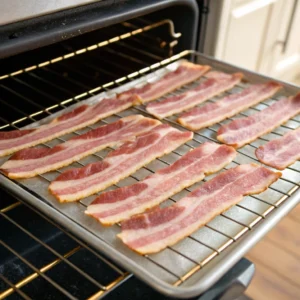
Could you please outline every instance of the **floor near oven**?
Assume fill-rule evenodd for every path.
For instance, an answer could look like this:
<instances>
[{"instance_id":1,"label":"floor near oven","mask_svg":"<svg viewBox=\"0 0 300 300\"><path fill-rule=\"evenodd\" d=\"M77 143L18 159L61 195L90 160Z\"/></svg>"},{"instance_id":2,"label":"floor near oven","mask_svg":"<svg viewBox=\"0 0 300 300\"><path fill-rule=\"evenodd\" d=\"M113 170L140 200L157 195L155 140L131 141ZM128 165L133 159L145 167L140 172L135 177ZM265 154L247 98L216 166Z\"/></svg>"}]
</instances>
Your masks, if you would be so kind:
<instances>
[{"instance_id":1,"label":"floor near oven","mask_svg":"<svg viewBox=\"0 0 300 300\"><path fill-rule=\"evenodd\" d=\"M292 83L297 85L300 86L300 75L298 75L292 82Z\"/></svg>"},{"instance_id":2,"label":"floor near oven","mask_svg":"<svg viewBox=\"0 0 300 300\"><path fill-rule=\"evenodd\" d=\"M300 299L300 213L300 203L296 208L277 225L266 237L251 250L247 257L256 264L256 272L254 278L246 294L254 300L282 300L289 299L293 300Z\"/></svg>"}]
</instances>

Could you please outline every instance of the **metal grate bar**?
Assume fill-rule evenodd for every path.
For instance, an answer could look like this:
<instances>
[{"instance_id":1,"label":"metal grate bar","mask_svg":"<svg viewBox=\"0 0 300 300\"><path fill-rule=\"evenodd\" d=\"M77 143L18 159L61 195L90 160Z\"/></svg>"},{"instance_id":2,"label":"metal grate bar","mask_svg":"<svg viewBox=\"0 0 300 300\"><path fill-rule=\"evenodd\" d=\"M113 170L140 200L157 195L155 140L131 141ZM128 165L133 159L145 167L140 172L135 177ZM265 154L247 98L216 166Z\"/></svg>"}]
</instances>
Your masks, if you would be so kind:
<instances>
[{"instance_id":1,"label":"metal grate bar","mask_svg":"<svg viewBox=\"0 0 300 300\"><path fill-rule=\"evenodd\" d=\"M13 224L23 232L48 250L56 256L62 261L67 264L72 268L99 288L104 290L104 286L100 284L89 275L80 269L78 267L68 260L62 255L61 255L55 250L51 247L35 236L30 232L24 228L7 215L3 213L1 213L2 216L11 223Z\"/></svg>"},{"instance_id":2,"label":"metal grate bar","mask_svg":"<svg viewBox=\"0 0 300 300\"><path fill-rule=\"evenodd\" d=\"M88 245L85 243L84 243L79 239L66 230L61 226L57 223L53 221L48 217L43 214L38 210L33 207L30 207L30 209L43 218L48 222L57 228L65 234L72 239L83 248L87 249L90 252L103 262L111 267L115 271L119 274L123 276L126 274L120 268L114 264L113 264L104 257L97 252Z\"/></svg>"},{"instance_id":3,"label":"metal grate bar","mask_svg":"<svg viewBox=\"0 0 300 300\"><path fill-rule=\"evenodd\" d=\"M101 289L101 290L89 299L99 299L99 297L107 293L111 289L118 284L128 279L132 275L128 273L124 273L118 269L115 265L113 265L90 248L84 244L82 244L76 247L62 256L50 247L21 226L16 222L6 215L4 213L9 211L17 206L21 205L21 202L17 202L2 209L0 214L28 235L49 250L58 257L58 258L38 270L42 273L45 273L58 264L63 261L68 264L72 264L72 267L78 272L85 277L90 279L90 276L85 273L66 259L71 256L77 252L84 247L90 251L120 274L120 276L106 286L101 285ZM35 272L20 281L6 290L0 293L0 299L4 299L13 293L16 289L18 290L35 279L39 276L39 272ZM91 277L90 281L99 287L100 284ZM63 231L68 235L79 242L78 240L68 233L69 232ZM57 226L57 223L51 222L55 226L62 230L62 228ZM44 217L41 213L40 215ZM25 299L30 299L29 297ZM49 221L49 219L46 220Z\"/></svg>"},{"instance_id":4,"label":"metal grate bar","mask_svg":"<svg viewBox=\"0 0 300 300\"><path fill-rule=\"evenodd\" d=\"M159 263L153 259L152 259L151 255L143 255L143 256L154 264L162 269L168 273L172 275L180 280L180 277L175 273L163 265ZM180 255L184 257L182 254Z\"/></svg>"},{"instance_id":5,"label":"metal grate bar","mask_svg":"<svg viewBox=\"0 0 300 300\"><path fill-rule=\"evenodd\" d=\"M129 279L132 275L132 274L128 273L123 273L125 274L119 277L108 285L107 284L105 291L101 290L90 297L86 300L93 300L100 299L100 297L104 297L109 291L117 286L122 283Z\"/></svg>"},{"instance_id":6,"label":"metal grate bar","mask_svg":"<svg viewBox=\"0 0 300 300\"><path fill-rule=\"evenodd\" d=\"M36 272L28 276L23 279L22 280L15 284L15 287L19 289L32 281L38 277L40 275ZM62 261L60 258L57 258L57 259L41 268L41 269L38 270L42 273L48 272L47 271L54 267ZM10 288L0 294L0 299L4 299L10 295L14 292L14 288ZM81 249L81 246L79 246L75 248L63 255L64 258L67 258L71 256L77 252Z\"/></svg>"},{"instance_id":7,"label":"metal grate bar","mask_svg":"<svg viewBox=\"0 0 300 300\"><path fill-rule=\"evenodd\" d=\"M20 204L21 206L21 202L16 202L0 210L1 213L5 213L19 206Z\"/></svg>"},{"instance_id":8,"label":"metal grate bar","mask_svg":"<svg viewBox=\"0 0 300 300\"><path fill-rule=\"evenodd\" d=\"M12 283L1 274L0 273L0 278L7 284L11 287L11 290L17 292L23 299L30 300L31 298L29 297L15 285ZM4 299L4 297L1 297L1 294L0 297L0 299Z\"/></svg>"},{"instance_id":9,"label":"metal grate bar","mask_svg":"<svg viewBox=\"0 0 300 300\"><path fill-rule=\"evenodd\" d=\"M24 263L27 265L47 281L51 284L62 293L70 299L76 300L77 299L66 290L59 285L49 277L43 273L33 265L25 259L17 252L4 242L1 240L0 239L0 244L12 253L17 257Z\"/></svg>"}]
</instances>

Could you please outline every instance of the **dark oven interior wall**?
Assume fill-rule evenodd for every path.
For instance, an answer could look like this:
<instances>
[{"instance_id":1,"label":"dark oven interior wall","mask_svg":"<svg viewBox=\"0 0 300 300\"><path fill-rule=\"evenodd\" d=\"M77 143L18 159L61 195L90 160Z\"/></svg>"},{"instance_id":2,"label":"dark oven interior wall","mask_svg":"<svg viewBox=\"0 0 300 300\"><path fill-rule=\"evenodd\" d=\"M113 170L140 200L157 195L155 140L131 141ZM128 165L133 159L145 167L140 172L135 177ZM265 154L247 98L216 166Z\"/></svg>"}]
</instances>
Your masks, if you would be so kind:
<instances>
[{"instance_id":1,"label":"dark oven interior wall","mask_svg":"<svg viewBox=\"0 0 300 300\"><path fill-rule=\"evenodd\" d=\"M8 57L13 55L71 39L78 36L82 39L84 34L103 28L109 29L110 25L116 24L139 17L145 17L149 20L155 21L159 19L164 19L169 18L173 20L177 30L183 33L178 49L179 51L185 49L195 49L197 36L199 13L198 8L199 4L194 0L146 0L114 1L106 0L92 4L36 18L2 26L0 28L0 58Z\"/></svg>"}]
</instances>

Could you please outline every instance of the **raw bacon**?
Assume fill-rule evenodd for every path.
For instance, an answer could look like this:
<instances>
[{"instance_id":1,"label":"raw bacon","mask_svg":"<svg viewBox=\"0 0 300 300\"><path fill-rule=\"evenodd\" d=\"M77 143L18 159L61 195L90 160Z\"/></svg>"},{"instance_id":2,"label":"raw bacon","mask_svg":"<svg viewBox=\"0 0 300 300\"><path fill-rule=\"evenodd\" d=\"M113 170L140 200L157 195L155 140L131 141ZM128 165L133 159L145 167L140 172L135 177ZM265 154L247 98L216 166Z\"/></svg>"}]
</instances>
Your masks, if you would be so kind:
<instances>
[{"instance_id":1,"label":"raw bacon","mask_svg":"<svg viewBox=\"0 0 300 300\"><path fill-rule=\"evenodd\" d=\"M144 85L143 87L130 90L131 93L139 95L141 102L145 103L150 101L155 100L164 95L178 88L199 78L210 69L210 66L204 66L195 64L188 62L182 62L178 68L174 71L168 73L157 81Z\"/></svg>"},{"instance_id":2,"label":"raw bacon","mask_svg":"<svg viewBox=\"0 0 300 300\"><path fill-rule=\"evenodd\" d=\"M231 147L208 142L187 153L173 164L156 172L155 174L151 175L142 181L132 185L103 193L92 202L88 207L85 213L97 219L104 225L111 225L126 219L136 214L144 212L147 209L152 208L176 193L202 179L207 175L218 171L233 160L236 155L235 150Z\"/></svg>"},{"instance_id":3,"label":"raw bacon","mask_svg":"<svg viewBox=\"0 0 300 300\"><path fill-rule=\"evenodd\" d=\"M62 115L56 118L49 123L33 129L17 130L6 132L0 132L0 157L7 155L22 149L40 144L65 134L90 125L106 117L123 110L135 104L139 103L139 99L137 95L127 94L123 93L114 98L107 98L102 100L98 103L91 105L84 104L76 108L72 111Z\"/></svg>"},{"instance_id":4,"label":"raw bacon","mask_svg":"<svg viewBox=\"0 0 300 300\"><path fill-rule=\"evenodd\" d=\"M281 88L280 84L273 82L269 82L264 84L259 84L253 85L245 89L238 93L229 95L218 101L214 103L210 103L203 105L205 106L195 108L188 112L183 114L178 118L178 122L187 128L194 130L198 130L209 126L221 121L234 115L253 105L255 105L264 100L272 96Z\"/></svg>"},{"instance_id":5,"label":"raw bacon","mask_svg":"<svg viewBox=\"0 0 300 300\"><path fill-rule=\"evenodd\" d=\"M1 171L11 178L29 178L70 164L75 161L109 146L113 146L119 143L130 139L137 135L150 130L151 129L160 124L160 122L150 118L146 118L140 115L135 115L133 116L125 117L113 123L108 124L92 130L82 135L73 138L63 143L52 148L30 148L21 150L17 152L7 161L1 166Z\"/></svg>"},{"instance_id":6,"label":"raw bacon","mask_svg":"<svg viewBox=\"0 0 300 300\"><path fill-rule=\"evenodd\" d=\"M179 113L205 101L210 98L224 91L231 89L235 85L240 82L243 76L241 73L236 73L232 75L214 71L207 74L208 79L199 85L195 88L188 91L182 94L170 97L165 99L160 102L150 103L146 108L149 113L160 119L174 114Z\"/></svg>"},{"instance_id":7,"label":"raw bacon","mask_svg":"<svg viewBox=\"0 0 300 300\"><path fill-rule=\"evenodd\" d=\"M241 118L234 120L228 124L220 127L218 131L217 138L220 141L238 148L246 144L251 142L261 136L271 131L276 127L285 122L296 115L300 112L300 93L295 96L283 99L274 103L274 104L263 110L248 117Z\"/></svg>"},{"instance_id":8,"label":"raw bacon","mask_svg":"<svg viewBox=\"0 0 300 300\"><path fill-rule=\"evenodd\" d=\"M122 232L117 236L131 249L141 254L145 254L154 253L174 244L195 231L207 223L213 218L237 203L246 195L259 193L263 191L281 176L281 173L277 173L258 165L252 164L242 165L224 172L218 175L173 205L165 208L159 208L152 212L141 214L122 222Z\"/></svg>"},{"instance_id":9,"label":"raw bacon","mask_svg":"<svg viewBox=\"0 0 300 300\"><path fill-rule=\"evenodd\" d=\"M60 202L66 202L75 201L100 191L116 183L122 179L130 175L143 166L155 159L170 152L193 137L193 132L182 132L166 124L163 124L156 127L150 132L139 135L135 140L126 142L119 148L113 151L102 161L90 164L82 168L75 168L68 170L63 173L54 181L50 185L49 189Z\"/></svg>"},{"instance_id":10,"label":"raw bacon","mask_svg":"<svg viewBox=\"0 0 300 300\"><path fill-rule=\"evenodd\" d=\"M268 142L264 145L258 148L255 153L257 158L263 163L272 167L282 170L296 161L300 159L300 128L292 131L286 134L282 137Z\"/></svg>"}]
</instances>

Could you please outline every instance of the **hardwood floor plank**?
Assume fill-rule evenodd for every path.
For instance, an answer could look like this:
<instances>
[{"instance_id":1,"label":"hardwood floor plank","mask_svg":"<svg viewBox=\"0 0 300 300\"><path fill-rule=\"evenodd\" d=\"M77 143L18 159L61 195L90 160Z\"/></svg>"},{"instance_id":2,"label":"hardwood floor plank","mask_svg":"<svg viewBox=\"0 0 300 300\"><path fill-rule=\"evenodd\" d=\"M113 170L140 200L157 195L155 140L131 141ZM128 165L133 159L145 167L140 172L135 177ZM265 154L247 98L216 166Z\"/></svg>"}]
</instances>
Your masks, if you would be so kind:
<instances>
[{"instance_id":1,"label":"hardwood floor plank","mask_svg":"<svg viewBox=\"0 0 300 300\"><path fill-rule=\"evenodd\" d=\"M283 279L284 278L292 283L296 286L300 286L300 259L286 251L273 244L266 239L265 239L260 242L249 252L248 256L254 263L258 262L266 266L275 273L280 275Z\"/></svg>"},{"instance_id":2,"label":"hardwood floor plank","mask_svg":"<svg viewBox=\"0 0 300 300\"><path fill-rule=\"evenodd\" d=\"M299 206L297 206L292 210L288 216L294 219L295 219L295 220L300 222L300 204L297 205Z\"/></svg>"},{"instance_id":3,"label":"hardwood floor plank","mask_svg":"<svg viewBox=\"0 0 300 300\"><path fill-rule=\"evenodd\" d=\"M287 217L286 217L267 235L267 239L271 241L275 244L280 248L285 250L299 257L299 265L300 263L300 222L295 221L293 218Z\"/></svg>"},{"instance_id":4,"label":"hardwood floor plank","mask_svg":"<svg viewBox=\"0 0 300 300\"><path fill-rule=\"evenodd\" d=\"M300 293L300 288L292 284L275 273L267 267L261 264L256 262L256 272L254 277L249 287L245 294L254 300L294 300L299 299Z\"/></svg>"},{"instance_id":5,"label":"hardwood floor plank","mask_svg":"<svg viewBox=\"0 0 300 300\"><path fill-rule=\"evenodd\" d=\"M300 299L300 203L294 210L279 223L268 235L249 252L247 256L256 266L256 272L252 281L246 293L247 295L255 300L281 300Z\"/></svg>"}]
</instances>

